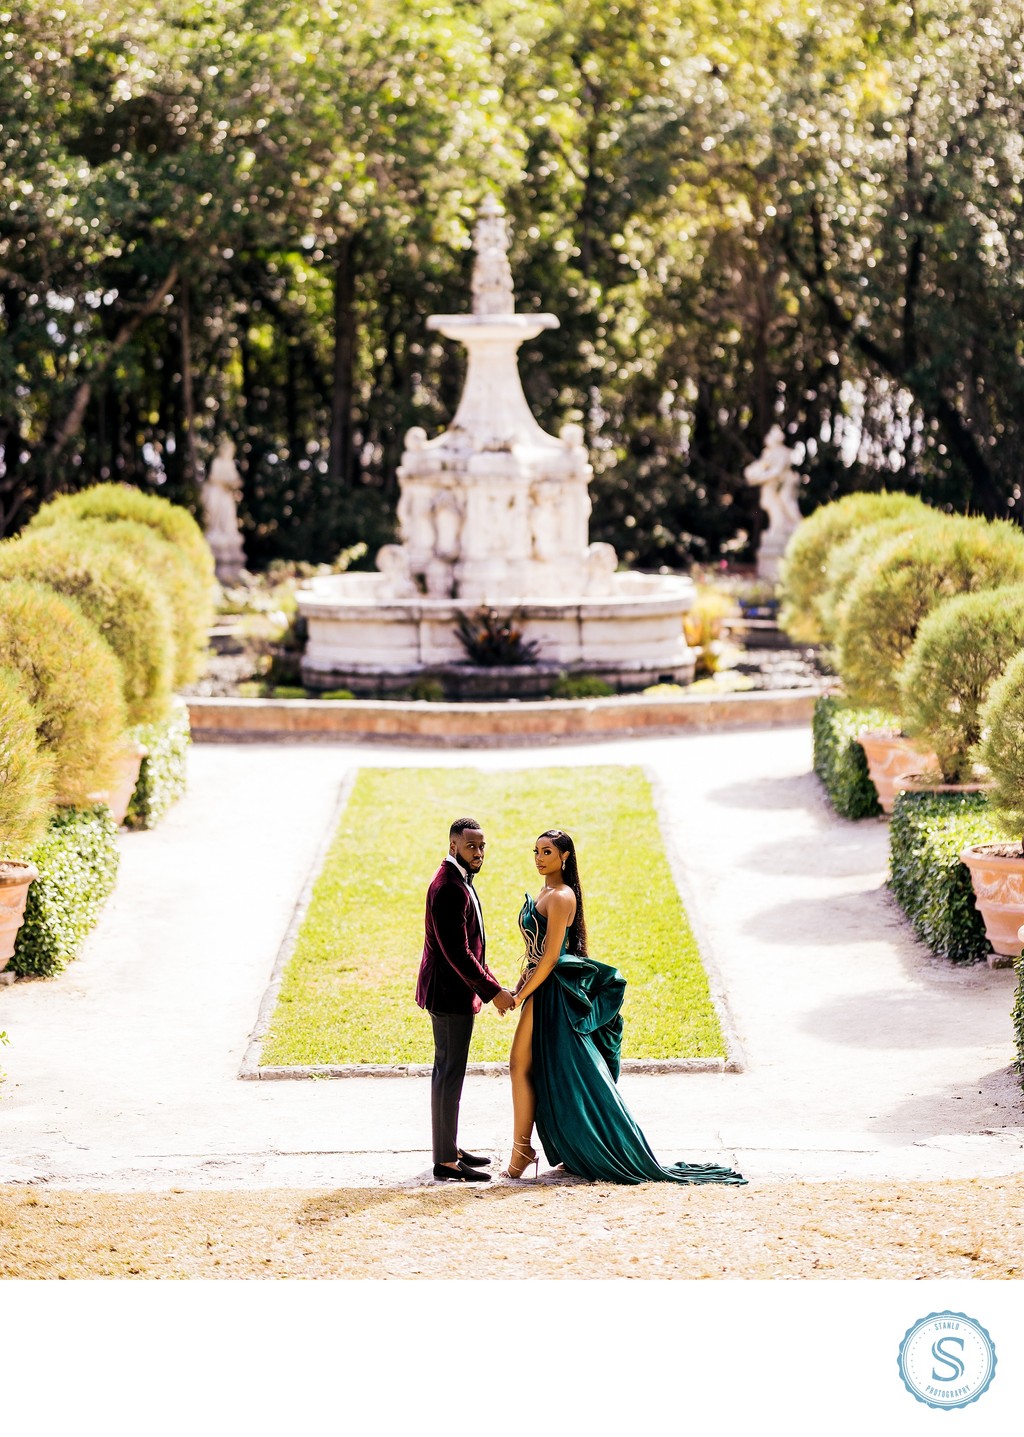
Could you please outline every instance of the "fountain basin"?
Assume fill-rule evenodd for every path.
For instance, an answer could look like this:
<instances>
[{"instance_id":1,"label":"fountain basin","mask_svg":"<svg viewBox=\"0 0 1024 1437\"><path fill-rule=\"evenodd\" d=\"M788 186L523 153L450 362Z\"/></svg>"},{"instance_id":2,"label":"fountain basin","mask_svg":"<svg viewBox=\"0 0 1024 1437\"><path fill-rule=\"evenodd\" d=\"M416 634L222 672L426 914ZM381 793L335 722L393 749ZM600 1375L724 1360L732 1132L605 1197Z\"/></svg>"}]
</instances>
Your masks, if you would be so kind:
<instances>
[{"instance_id":1,"label":"fountain basin","mask_svg":"<svg viewBox=\"0 0 1024 1437\"><path fill-rule=\"evenodd\" d=\"M298 607L307 625L308 637L302 669L303 682L311 688L347 687L358 695L385 695L407 687L414 679L435 678L455 697L543 695L560 674L595 674L620 691L636 690L660 681L687 682L693 677L694 656L684 640L683 617L694 601L694 585L686 576L615 573L608 594L540 599L505 599L492 605L501 614L514 613L525 639L538 642L538 662L525 666L480 668L469 663L455 632L460 616L474 613L478 605L466 601L425 597L393 598L383 574L359 573L318 577L308 582L298 593Z\"/></svg>"}]
</instances>

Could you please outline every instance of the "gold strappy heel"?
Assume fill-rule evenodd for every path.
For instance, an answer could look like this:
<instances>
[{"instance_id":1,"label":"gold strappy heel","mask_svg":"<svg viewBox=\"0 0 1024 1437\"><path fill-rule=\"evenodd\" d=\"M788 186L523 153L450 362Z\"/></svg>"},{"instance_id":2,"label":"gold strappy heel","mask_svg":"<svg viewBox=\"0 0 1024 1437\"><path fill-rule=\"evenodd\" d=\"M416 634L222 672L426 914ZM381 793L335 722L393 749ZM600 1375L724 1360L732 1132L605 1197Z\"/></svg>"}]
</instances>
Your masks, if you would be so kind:
<instances>
[{"instance_id":1,"label":"gold strappy heel","mask_svg":"<svg viewBox=\"0 0 1024 1437\"><path fill-rule=\"evenodd\" d=\"M535 1168L535 1181L539 1174L539 1157L535 1150L527 1143L516 1140L513 1144L513 1153L526 1158L517 1171L513 1171L511 1159L507 1168L500 1173L502 1177L514 1180L520 1180L532 1162Z\"/></svg>"}]
</instances>

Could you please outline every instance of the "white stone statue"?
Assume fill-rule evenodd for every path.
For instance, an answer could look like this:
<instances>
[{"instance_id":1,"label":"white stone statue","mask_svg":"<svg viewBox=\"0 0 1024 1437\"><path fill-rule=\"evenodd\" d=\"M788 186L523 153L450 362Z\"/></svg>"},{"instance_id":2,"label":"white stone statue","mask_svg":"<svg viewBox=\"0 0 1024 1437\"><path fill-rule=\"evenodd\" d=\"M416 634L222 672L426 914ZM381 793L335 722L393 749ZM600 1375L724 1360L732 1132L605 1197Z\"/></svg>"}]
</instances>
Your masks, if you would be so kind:
<instances>
[{"instance_id":1,"label":"white stone statue","mask_svg":"<svg viewBox=\"0 0 1024 1437\"><path fill-rule=\"evenodd\" d=\"M216 576L220 582L233 583L245 567L245 555L237 518L237 505L241 497L241 477L234 461L235 444L225 437L221 442L202 488L202 502L205 524L205 534L214 556Z\"/></svg>"},{"instance_id":2,"label":"white stone statue","mask_svg":"<svg viewBox=\"0 0 1024 1437\"><path fill-rule=\"evenodd\" d=\"M376 567L385 577L388 596L394 599L415 598L421 593L410 570L410 561L408 551L396 544L388 544L381 548L376 557Z\"/></svg>"},{"instance_id":3,"label":"white stone statue","mask_svg":"<svg viewBox=\"0 0 1024 1437\"><path fill-rule=\"evenodd\" d=\"M759 488L759 504L768 516L769 523L760 540L757 559L758 578L773 582L778 578L782 557L790 539L802 520L796 497L801 478L792 466L793 450L786 445L784 433L780 425L774 425L766 436L761 455L744 469L744 476L751 485Z\"/></svg>"}]
</instances>

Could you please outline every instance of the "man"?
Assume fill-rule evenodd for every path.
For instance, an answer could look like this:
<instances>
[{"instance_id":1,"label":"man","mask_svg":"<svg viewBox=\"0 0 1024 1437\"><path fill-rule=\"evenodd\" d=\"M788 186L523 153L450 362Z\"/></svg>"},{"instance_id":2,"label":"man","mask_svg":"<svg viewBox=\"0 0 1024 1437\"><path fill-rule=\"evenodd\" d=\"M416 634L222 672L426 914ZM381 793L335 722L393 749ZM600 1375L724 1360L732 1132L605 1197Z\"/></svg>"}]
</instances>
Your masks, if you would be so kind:
<instances>
[{"instance_id":1,"label":"man","mask_svg":"<svg viewBox=\"0 0 1024 1437\"><path fill-rule=\"evenodd\" d=\"M426 898L425 939L416 992L416 1003L430 1013L433 1029L435 1056L431 1086L433 1174L437 1180L490 1181L490 1175L480 1171L490 1161L459 1149L457 1141L458 1114L475 1015L487 1001L503 1014L511 1007L512 996L494 976L485 962L485 939L481 907L472 881L484 862L485 839L478 823L472 818L459 818L450 827L449 853L430 884Z\"/></svg>"}]
</instances>

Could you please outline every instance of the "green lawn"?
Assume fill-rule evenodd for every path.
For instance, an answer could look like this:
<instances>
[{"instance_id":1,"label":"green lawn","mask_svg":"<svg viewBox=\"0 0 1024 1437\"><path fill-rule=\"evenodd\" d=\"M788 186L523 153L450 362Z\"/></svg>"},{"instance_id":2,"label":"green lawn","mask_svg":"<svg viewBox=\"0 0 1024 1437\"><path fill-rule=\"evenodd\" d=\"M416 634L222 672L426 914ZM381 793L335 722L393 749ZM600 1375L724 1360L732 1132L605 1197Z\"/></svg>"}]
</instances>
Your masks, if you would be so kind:
<instances>
[{"instance_id":1,"label":"green lawn","mask_svg":"<svg viewBox=\"0 0 1024 1437\"><path fill-rule=\"evenodd\" d=\"M577 846L592 957L619 967L627 979L624 1058L723 1057L723 1040L694 938L670 873L646 777L637 768L595 767L544 771L483 773L471 769L361 770L319 876L286 973L261 1060L264 1065L429 1062L433 1057L429 1019L414 1003L426 888L446 852L449 822L466 813L479 819L487 839L487 859L477 882L486 920L489 966L508 985L518 976L522 948L516 920L525 891L536 892L539 885L531 855L537 833L555 825L571 833ZM505 1060L515 1022L486 1005L476 1024L470 1061Z\"/></svg>"}]
</instances>

